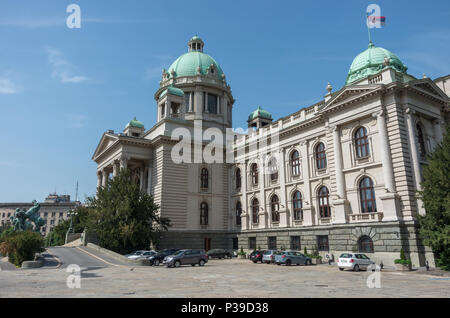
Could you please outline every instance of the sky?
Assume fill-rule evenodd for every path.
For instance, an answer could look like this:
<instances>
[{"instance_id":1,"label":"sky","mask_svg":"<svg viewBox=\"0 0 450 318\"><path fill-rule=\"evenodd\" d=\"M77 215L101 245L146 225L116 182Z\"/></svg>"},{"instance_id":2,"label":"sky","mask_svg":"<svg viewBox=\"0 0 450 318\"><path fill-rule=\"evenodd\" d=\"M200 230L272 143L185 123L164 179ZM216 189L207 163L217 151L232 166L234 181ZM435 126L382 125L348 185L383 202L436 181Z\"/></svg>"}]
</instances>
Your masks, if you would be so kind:
<instances>
[{"instance_id":1,"label":"sky","mask_svg":"<svg viewBox=\"0 0 450 318\"><path fill-rule=\"evenodd\" d=\"M372 31L373 43L396 54L408 68L408 73L414 76L435 78L450 74L450 0L410 1L340 1L192 0L188 1L96 0L0 0L0 202L30 202L35 199L41 202L50 193L70 194L74 199L77 180L79 184L79 200L95 193L96 181L96 165L91 158L102 135L109 128L120 132L135 115L149 130L156 122L156 105L154 94L159 86L162 69L167 69L176 58L187 51L187 41L194 35L199 35L205 42L204 52L212 56L223 69L234 95L233 128L246 128L247 115L259 106L271 112L275 120L322 100L329 81L336 91L344 85L348 70L354 57L368 47L368 36L365 17L367 5L377 3L386 19L386 26ZM73 3L81 7L81 28L69 29L66 24L68 5Z\"/></svg>"}]
</instances>

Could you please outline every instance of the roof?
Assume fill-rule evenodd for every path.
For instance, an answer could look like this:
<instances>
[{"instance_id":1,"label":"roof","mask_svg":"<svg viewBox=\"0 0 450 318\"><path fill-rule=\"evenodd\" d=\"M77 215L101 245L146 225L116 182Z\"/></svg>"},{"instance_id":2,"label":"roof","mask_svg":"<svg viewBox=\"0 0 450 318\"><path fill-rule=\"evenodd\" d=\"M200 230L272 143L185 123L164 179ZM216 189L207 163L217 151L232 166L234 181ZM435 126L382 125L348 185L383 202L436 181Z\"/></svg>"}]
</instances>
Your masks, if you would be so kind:
<instances>
[{"instance_id":1,"label":"roof","mask_svg":"<svg viewBox=\"0 0 450 318\"><path fill-rule=\"evenodd\" d=\"M347 76L346 85L348 85L354 82L375 74L379 72L386 67L389 66L398 72L406 74L407 68L396 55L389 51L381 47L377 47L371 42L370 42L367 49L361 53L356 56L351 65ZM387 65L387 60L389 62Z\"/></svg>"},{"instance_id":2,"label":"roof","mask_svg":"<svg viewBox=\"0 0 450 318\"><path fill-rule=\"evenodd\" d=\"M171 85L169 87L160 94L160 98L166 95L166 94L170 94L178 96L184 97L184 91Z\"/></svg>"},{"instance_id":3,"label":"roof","mask_svg":"<svg viewBox=\"0 0 450 318\"><path fill-rule=\"evenodd\" d=\"M191 76L202 75L207 74L207 69L212 65L214 65L215 71L218 79L222 81L222 76L223 72L219 64L209 55L199 51L192 51L184 54L175 60L169 68L168 71L169 78L173 78L185 76ZM198 72L200 67L200 73Z\"/></svg>"},{"instance_id":4,"label":"roof","mask_svg":"<svg viewBox=\"0 0 450 318\"><path fill-rule=\"evenodd\" d=\"M271 115L268 111L264 110L259 106L258 107L258 108L249 115L248 120L249 121L250 121L258 117L266 119L268 119L272 120L272 116Z\"/></svg>"},{"instance_id":5,"label":"roof","mask_svg":"<svg viewBox=\"0 0 450 318\"><path fill-rule=\"evenodd\" d=\"M144 128L144 124L136 119L136 117L134 117L134 119L129 122L126 126L125 128L129 127L129 126L137 128Z\"/></svg>"}]
</instances>

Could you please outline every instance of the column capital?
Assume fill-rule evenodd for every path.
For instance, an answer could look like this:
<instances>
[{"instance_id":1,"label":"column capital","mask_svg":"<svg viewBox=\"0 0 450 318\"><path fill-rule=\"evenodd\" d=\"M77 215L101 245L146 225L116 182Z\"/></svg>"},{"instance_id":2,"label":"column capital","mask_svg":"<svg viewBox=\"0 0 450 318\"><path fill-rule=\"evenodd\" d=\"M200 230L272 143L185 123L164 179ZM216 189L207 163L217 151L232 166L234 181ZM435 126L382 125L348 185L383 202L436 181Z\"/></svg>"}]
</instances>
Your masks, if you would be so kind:
<instances>
[{"instance_id":1,"label":"column capital","mask_svg":"<svg viewBox=\"0 0 450 318\"><path fill-rule=\"evenodd\" d=\"M416 112L416 111L412 109L409 107L405 109L405 114L410 115L410 116L415 114Z\"/></svg>"}]
</instances>

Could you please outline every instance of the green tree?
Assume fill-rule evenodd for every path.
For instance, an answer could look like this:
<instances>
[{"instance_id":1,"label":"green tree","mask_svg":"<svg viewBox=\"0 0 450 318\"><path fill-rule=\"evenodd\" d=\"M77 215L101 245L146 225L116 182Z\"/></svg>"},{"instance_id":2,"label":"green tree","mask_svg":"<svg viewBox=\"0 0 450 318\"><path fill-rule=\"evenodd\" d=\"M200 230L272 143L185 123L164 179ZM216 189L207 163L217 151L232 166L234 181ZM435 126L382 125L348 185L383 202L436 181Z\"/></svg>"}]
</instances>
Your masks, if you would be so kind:
<instances>
[{"instance_id":1,"label":"green tree","mask_svg":"<svg viewBox=\"0 0 450 318\"><path fill-rule=\"evenodd\" d=\"M122 254L128 253L135 250L148 248L151 242L158 242L161 232L167 230L170 225L170 221L165 218L161 218L157 212L159 208L154 202L152 197L144 192L140 191L138 184L132 182L130 172L126 169L120 171L116 177L107 181L106 186L99 189L96 197L91 197L87 198L86 202L89 212L85 222L83 223L87 224L88 229L96 232L101 246Z\"/></svg>"},{"instance_id":2,"label":"green tree","mask_svg":"<svg viewBox=\"0 0 450 318\"><path fill-rule=\"evenodd\" d=\"M419 233L425 244L431 247L436 257L436 265L446 270L450 270L450 126L447 126L445 135L441 144L437 145L435 149L428 157L428 163L423 170L423 175L422 190L419 195L424 205L426 212L426 216L419 216L419 225L420 223Z\"/></svg>"},{"instance_id":3,"label":"green tree","mask_svg":"<svg viewBox=\"0 0 450 318\"><path fill-rule=\"evenodd\" d=\"M34 260L35 254L44 251L43 247L44 245L44 240L40 233L35 232L27 230L28 231L20 231L14 232L14 231L7 233L8 234L3 233L0 239L0 253L3 255L8 255L9 261L15 265L19 267L23 261L27 261Z\"/></svg>"}]
</instances>

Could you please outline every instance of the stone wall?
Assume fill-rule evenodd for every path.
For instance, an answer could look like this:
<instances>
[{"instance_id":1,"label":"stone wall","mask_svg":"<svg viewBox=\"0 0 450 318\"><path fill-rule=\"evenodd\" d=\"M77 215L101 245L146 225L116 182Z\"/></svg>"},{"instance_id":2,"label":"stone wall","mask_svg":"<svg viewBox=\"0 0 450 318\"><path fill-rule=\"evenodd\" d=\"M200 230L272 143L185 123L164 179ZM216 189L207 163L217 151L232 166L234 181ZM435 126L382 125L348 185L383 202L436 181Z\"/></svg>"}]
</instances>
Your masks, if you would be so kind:
<instances>
[{"instance_id":1,"label":"stone wall","mask_svg":"<svg viewBox=\"0 0 450 318\"><path fill-rule=\"evenodd\" d=\"M382 261L384 265L393 266L394 260L400 257L400 251L403 247L406 257L410 256L413 266L424 266L427 259L429 262L430 266L434 266L434 258L430 248L424 246L417 233L417 225L413 222L388 222L384 223L367 223L336 225L302 228L270 229L251 231L247 231L238 235L239 239L239 248L243 247L245 251L249 251L249 237L256 237L256 248L268 249L268 237L277 237L277 249L290 249L290 236L300 236L300 249L302 252L305 246L309 254L317 244L317 235L327 235L329 243L329 251L318 251L324 258L327 253L331 253L336 260L342 252L358 252L358 241L361 236L366 235L372 239L373 243L374 253L364 253L378 264Z\"/></svg>"},{"instance_id":2,"label":"stone wall","mask_svg":"<svg viewBox=\"0 0 450 318\"><path fill-rule=\"evenodd\" d=\"M232 238L238 236L229 232L214 232L192 231L169 231L162 234L160 242L158 246L159 249L173 248L190 249L205 249L205 238L211 238L210 249L222 248L225 249L232 249Z\"/></svg>"}]
</instances>

